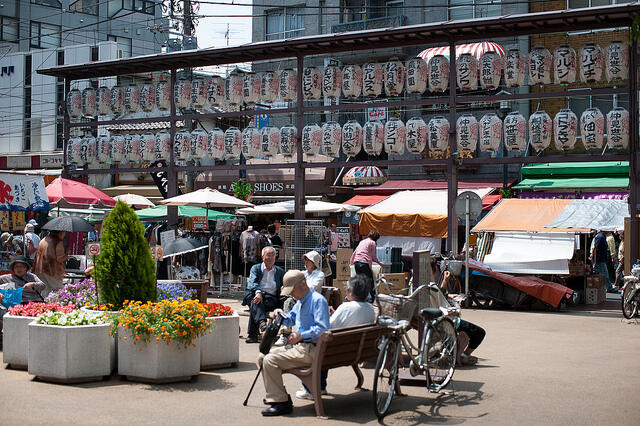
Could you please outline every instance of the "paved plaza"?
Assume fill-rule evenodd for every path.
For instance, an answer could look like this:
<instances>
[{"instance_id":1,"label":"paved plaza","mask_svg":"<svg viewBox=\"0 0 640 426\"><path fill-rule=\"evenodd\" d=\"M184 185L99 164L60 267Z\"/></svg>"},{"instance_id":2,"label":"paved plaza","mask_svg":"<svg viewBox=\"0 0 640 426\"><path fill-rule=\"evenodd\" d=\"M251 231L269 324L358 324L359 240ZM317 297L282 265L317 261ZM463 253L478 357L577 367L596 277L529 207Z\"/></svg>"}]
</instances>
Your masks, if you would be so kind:
<instances>
[{"instance_id":1,"label":"paved plaza","mask_svg":"<svg viewBox=\"0 0 640 426\"><path fill-rule=\"evenodd\" d=\"M609 301L605 307L595 311L586 308L562 312L535 312L464 310L462 317L487 329L487 337L476 353L480 360L477 366L456 369L452 386L444 394L428 394L424 387L402 386L406 396L395 397L384 424L569 424L638 424L640 400L640 322L622 320L618 302ZM0 369L0 423L4 425L43 424L162 424L181 425L234 424L325 424L329 422L375 424L371 391L373 368L365 368L365 385L370 391L353 391L356 379L349 367L329 371L328 388L330 395L324 398L329 421L316 419L312 401L294 400L295 409L293 415L277 418L264 418L260 414L264 389L260 378L247 407L241 406L257 370L255 363L259 345L247 345L242 338L240 342L240 362L237 368L204 372L191 382L166 385L151 385L129 382L116 376L107 381L76 385L57 385L35 381L24 371ZM299 388L299 380L288 374L284 381L291 395ZM214 299L240 309L238 300ZM241 316L242 336L246 334L247 316Z\"/></svg>"}]
</instances>

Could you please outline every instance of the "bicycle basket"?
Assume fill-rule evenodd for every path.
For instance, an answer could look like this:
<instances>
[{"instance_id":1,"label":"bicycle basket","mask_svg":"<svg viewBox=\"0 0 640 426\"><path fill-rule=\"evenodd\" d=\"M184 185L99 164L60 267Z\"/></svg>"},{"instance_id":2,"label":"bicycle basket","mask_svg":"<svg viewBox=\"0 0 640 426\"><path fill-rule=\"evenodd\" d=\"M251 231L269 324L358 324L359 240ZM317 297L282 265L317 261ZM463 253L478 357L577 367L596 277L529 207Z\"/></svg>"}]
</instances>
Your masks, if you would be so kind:
<instances>
[{"instance_id":1,"label":"bicycle basket","mask_svg":"<svg viewBox=\"0 0 640 426\"><path fill-rule=\"evenodd\" d=\"M383 294L379 294L377 297L378 304L380 312L379 313L380 316L388 316L397 320L405 320L410 321L416 313L417 303L409 298L393 296Z\"/></svg>"}]
</instances>

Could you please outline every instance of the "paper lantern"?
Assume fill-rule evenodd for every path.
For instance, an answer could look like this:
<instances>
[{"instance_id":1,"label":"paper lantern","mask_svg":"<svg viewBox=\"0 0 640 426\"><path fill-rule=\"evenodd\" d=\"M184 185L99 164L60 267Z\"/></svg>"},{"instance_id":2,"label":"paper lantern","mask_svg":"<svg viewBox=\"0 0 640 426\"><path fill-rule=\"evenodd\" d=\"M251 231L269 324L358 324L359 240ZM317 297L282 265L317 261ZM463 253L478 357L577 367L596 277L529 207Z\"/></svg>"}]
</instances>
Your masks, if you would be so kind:
<instances>
[{"instance_id":1,"label":"paper lantern","mask_svg":"<svg viewBox=\"0 0 640 426\"><path fill-rule=\"evenodd\" d=\"M330 99L337 99L340 97L342 85L343 76L342 72L338 66L333 64L331 64L324 68L322 83L322 91L324 96Z\"/></svg>"},{"instance_id":2,"label":"paper lantern","mask_svg":"<svg viewBox=\"0 0 640 426\"><path fill-rule=\"evenodd\" d=\"M457 148L459 152L474 152L477 148L479 128L478 123L474 116L470 114L464 114L458 118L456 124L456 136Z\"/></svg>"},{"instance_id":3,"label":"paper lantern","mask_svg":"<svg viewBox=\"0 0 640 426\"><path fill-rule=\"evenodd\" d=\"M125 137L120 134L115 134L111 136L111 159L114 164L124 163L126 159L125 157L126 153L125 148Z\"/></svg>"},{"instance_id":4,"label":"paper lantern","mask_svg":"<svg viewBox=\"0 0 640 426\"><path fill-rule=\"evenodd\" d=\"M554 77L554 82L557 84L567 84L574 83L576 80L577 67L576 66L576 52L570 45L562 45L555 48L553 55Z\"/></svg>"},{"instance_id":5,"label":"paper lantern","mask_svg":"<svg viewBox=\"0 0 640 426\"><path fill-rule=\"evenodd\" d=\"M109 164L111 160L111 140L109 136L105 135L99 135L97 138L97 159L99 163L105 164Z\"/></svg>"},{"instance_id":6,"label":"paper lantern","mask_svg":"<svg viewBox=\"0 0 640 426\"><path fill-rule=\"evenodd\" d=\"M580 49L580 82L587 83L597 82L601 80L604 68L604 56L602 50L598 44L594 43L588 43Z\"/></svg>"},{"instance_id":7,"label":"paper lantern","mask_svg":"<svg viewBox=\"0 0 640 426\"><path fill-rule=\"evenodd\" d=\"M322 84L323 74L319 68L315 67L305 67L303 73L303 77L302 86L304 98L306 100L316 100L320 98L322 91Z\"/></svg>"},{"instance_id":8,"label":"paper lantern","mask_svg":"<svg viewBox=\"0 0 640 426\"><path fill-rule=\"evenodd\" d=\"M170 109L170 105L171 87L168 81L159 81L156 86L156 105L159 110L165 111Z\"/></svg>"},{"instance_id":9,"label":"paper lantern","mask_svg":"<svg viewBox=\"0 0 640 426\"><path fill-rule=\"evenodd\" d=\"M529 117L529 134L530 144L536 152L540 152L549 147L551 141L553 124L551 119L545 111L537 111Z\"/></svg>"},{"instance_id":10,"label":"paper lantern","mask_svg":"<svg viewBox=\"0 0 640 426\"><path fill-rule=\"evenodd\" d=\"M125 161L137 163L141 161L141 136L138 134L125 134Z\"/></svg>"},{"instance_id":11,"label":"paper lantern","mask_svg":"<svg viewBox=\"0 0 640 426\"><path fill-rule=\"evenodd\" d=\"M415 57L406 62L406 72L407 76L406 80L407 92L411 94L423 94L427 88L428 78L428 67L426 61L420 57Z\"/></svg>"},{"instance_id":12,"label":"paper lantern","mask_svg":"<svg viewBox=\"0 0 640 426\"><path fill-rule=\"evenodd\" d=\"M478 85L478 62L474 56L470 53L462 53L456 60L456 66L457 86L463 91L469 91L476 90Z\"/></svg>"},{"instance_id":13,"label":"paper lantern","mask_svg":"<svg viewBox=\"0 0 640 426\"><path fill-rule=\"evenodd\" d=\"M404 154L406 141L406 128L403 122L399 119L395 117L391 117L384 125L384 146L385 150L388 154L399 155Z\"/></svg>"},{"instance_id":14,"label":"paper lantern","mask_svg":"<svg viewBox=\"0 0 640 426\"><path fill-rule=\"evenodd\" d=\"M527 60L526 55L517 49L510 49L507 53L504 64L504 79L507 87L517 87L523 85L524 83L527 72Z\"/></svg>"},{"instance_id":15,"label":"paper lantern","mask_svg":"<svg viewBox=\"0 0 640 426\"><path fill-rule=\"evenodd\" d=\"M234 105L238 105L242 104L243 99L243 95L244 77L241 73L234 73L229 76L226 81L225 90L225 99L229 104Z\"/></svg>"},{"instance_id":16,"label":"paper lantern","mask_svg":"<svg viewBox=\"0 0 640 426\"><path fill-rule=\"evenodd\" d=\"M78 155L79 158L78 163L80 165L84 165L88 164L87 157L87 142L86 140L87 136L83 136L85 137L80 138L80 141L78 145L79 154Z\"/></svg>"},{"instance_id":17,"label":"paper lantern","mask_svg":"<svg viewBox=\"0 0 640 426\"><path fill-rule=\"evenodd\" d=\"M253 159L259 157L262 141L262 136L260 131L254 126L250 126L245 128L242 132L242 153L245 159Z\"/></svg>"},{"instance_id":18,"label":"paper lantern","mask_svg":"<svg viewBox=\"0 0 640 426\"><path fill-rule=\"evenodd\" d=\"M114 116L117 117L123 113L125 105L125 90L121 86L117 85L112 87L111 91L110 102L110 108Z\"/></svg>"},{"instance_id":19,"label":"paper lantern","mask_svg":"<svg viewBox=\"0 0 640 426\"><path fill-rule=\"evenodd\" d=\"M621 41L612 41L607 47L605 53L605 70L607 81L614 81L627 80L629 75L629 64L630 66L629 49L627 44Z\"/></svg>"},{"instance_id":20,"label":"paper lantern","mask_svg":"<svg viewBox=\"0 0 640 426\"><path fill-rule=\"evenodd\" d=\"M296 127L290 124L280 127L280 153L286 157L290 157L296 154L297 148L298 136Z\"/></svg>"},{"instance_id":21,"label":"paper lantern","mask_svg":"<svg viewBox=\"0 0 640 426\"><path fill-rule=\"evenodd\" d=\"M554 118L554 133L555 147L561 151L572 150L575 144L577 136L577 117L570 109L564 109L559 111Z\"/></svg>"},{"instance_id":22,"label":"paper lantern","mask_svg":"<svg viewBox=\"0 0 640 426\"><path fill-rule=\"evenodd\" d=\"M211 158L215 160L221 160L224 158L225 144L224 140L225 136L224 132L219 128L214 128L208 132L207 155Z\"/></svg>"},{"instance_id":23,"label":"paper lantern","mask_svg":"<svg viewBox=\"0 0 640 426\"><path fill-rule=\"evenodd\" d=\"M68 113L71 118L80 118L82 115L82 93L77 89L72 89L67 95L67 109Z\"/></svg>"},{"instance_id":24,"label":"paper lantern","mask_svg":"<svg viewBox=\"0 0 640 426\"><path fill-rule=\"evenodd\" d=\"M83 154L86 164L92 164L97 163L97 140L93 135L89 134L83 138Z\"/></svg>"},{"instance_id":25,"label":"paper lantern","mask_svg":"<svg viewBox=\"0 0 640 426\"><path fill-rule=\"evenodd\" d=\"M330 157L337 158L339 155L342 139L342 130L340 125L336 122L331 121L326 123L322 127L322 150L323 154Z\"/></svg>"},{"instance_id":26,"label":"paper lantern","mask_svg":"<svg viewBox=\"0 0 640 426\"><path fill-rule=\"evenodd\" d=\"M77 137L72 137L68 140L67 145L67 164L79 164L81 160L82 138L75 136Z\"/></svg>"},{"instance_id":27,"label":"paper lantern","mask_svg":"<svg viewBox=\"0 0 640 426\"><path fill-rule=\"evenodd\" d=\"M243 82L243 98L244 102L248 105L255 105L259 101L261 92L261 83L260 76L253 72L249 72L245 74Z\"/></svg>"},{"instance_id":28,"label":"paper lantern","mask_svg":"<svg viewBox=\"0 0 640 426\"><path fill-rule=\"evenodd\" d=\"M207 87L207 104L210 109L214 108L221 105L225 98L225 81L222 77L218 76L213 76L208 80Z\"/></svg>"},{"instance_id":29,"label":"paper lantern","mask_svg":"<svg viewBox=\"0 0 640 426\"><path fill-rule=\"evenodd\" d=\"M149 83L145 83L140 90L140 108L145 112L152 112L155 106L156 94L156 90L154 85Z\"/></svg>"},{"instance_id":30,"label":"paper lantern","mask_svg":"<svg viewBox=\"0 0 640 426\"><path fill-rule=\"evenodd\" d=\"M155 146L154 148L156 138L154 134L150 132L146 132L141 135L140 140L141 158L143 162L152 162L155 157Z\"/></svg>"},{"instance_id":31,"label":"paper lantern","mask_svg":"<svg viewBox=\"0 0 640 426\"><path fill-rule=\"evenodd\" d=\"M174 100L176 108L185 109L190 108L191 104L192 89L192 85L191 81L185 78L180 78L176 83L174 89Z\"/></svg>"},{"instance_id":32,"label":"paper lantern","mask_svg":"<svg viewBox=\"0 0 640 426\"><path fill-rule=\"evenodd\" d=\"M404 87L406 71L404 64L396 58L391 58L391 60L384 65L384 86L386 95L390 97L396 97L401 95ZM404 150L404 143L403 148Z\"/></svg>"},{"instance_id":33,"label":"paper lantern","mask_svg":"<svg viewBox=\"0 0 640 426\"><path fill-rule=\"evenodd\" d=\"M528 65L529 71L529 85L542 84L551 84L551 77L552 57L550 52L545 47L536 47L530 52Z\"/></svg>"},{"instance_id":34,"label":"paper lantern","mask_svg":"<svg viewBox=\"0 0 640 426\"><path fill-rule=\"evenodd\" d=\"M128 113L136 113L140 108L140 89L138 85L134 84L129 84L125 90L125 108Z\"/></svg>"},{"instance_id":35,"label":"paper lantern","mask_svg":"<svg viewBox=\"0 0 640 426\"><path fill-rule=\"evenodd\" d=\"M362 68L362 94L367 97L374 98L381 95L383 86L384 71L382 65L378 63L365 63Z\"/></svg>"},{"instance_id":36,"label":"paper lantern","mask_svg":"<svg viewBox=\"0 0 640 426\"><path fill-rule=\"evenodd\" d=\"M202 78L197 78L192 79L191 84L191 105L193 108L200 109L204 107L207 99L207 82Z\"/></svg>"},{"instance_id":37,"label":"paper lantern","mask_svg":"<svg viewBox=\"0 0 640 426\"><path fill-rule=\"evenodd\" d=\"M97 115L97 109L96 90L91 87L86 87L82 92L82 116L92 118Z\"/></svg>"},{"instance_id":38,"label":"paper lantern","mask_svg":"<svg viewBox=\"0 0 640 426\"><path fill-rule=\"evenodd\" d=\"M435 55L428 61L428 87L431 92L443 92L447 90L449 86L449 80L450 64L448 58L443 55Z\"/></svg>"},{"instance_id":39,"label":"paper lantern","mask_svg":"<svg viewBox=\"0 0 640 426\"><path fill-rule=\"evenodd\" d=\"M342 126L342 150L344 154L350 157L353 157L359 154L362 148L363 132L362 126L355 120L350 120Z\"/></svg>"},{"instance_id":40,"label":"paper lantern","mask_svg":"<svg viewBox=\"0 0 640 426\"><path fill-rule=\"evenodd\" d=\"M159 131L155 136L154 149L154 160L164 160L168 162L170 160L171 142L171 138L170 133L164 130Z\"/></svg>"},{"instance_id":41,"label":"paper lantern","mask_svg":"<svg viewBox=\"0 0 640 426\"><path fill-rule=\"evenodd\" d=\"M411 117L406 124L406 147L409 152L413 154L421 154L425 149L427 142L427 125L421 117Z\"/></svg>"},{"instance_id":42,"label":"paper lantern","mask_svg":"<svg viewBox=\"0 0 640 426\"><path fill-rule=\"evenodd\" d=\"M526 145L526 133L527 123L524 117L519 112L515 111L507 115L504 120L504 139L505 147L510 151L520 151L524 149Z\"/></svg>"},{"instance_id":43,"label":"paper lantern","mask_svg":"<svg viewBox=\"0 0 640 426\"><path fill-rule=\"evenodd\" d=\"M174 160L178 160L187 161L191 159L191 133L184 129L176 132L174 138L174 142L173 146L174 150Z\"/></svg>"},{"instance_id":44,"label":"paper lantern","mask_svg":"<svg viewBox=\"0 0 640 426\"><path fill-rule=\"evenodd\" d=\"M204 130L199 128L195 129L191 132L191 156L195 159L200 159L204 158L207 153L208 149L208 141L209 137L207 132Z\"/></svg>"},{"instance_id":45,"label":"paper lantern","mask_svg":"<svg viewBox=\"0 0 640 426\"><path fill-rule=\"evenodd\" d=\"M428 128L427 139L430 151L443 153L449 147L449 137L450 125L447 119L440 116L438 116L431 119L428 124Z\"/></svg>"},{"instance_id":46,"label":"paper lantern","mask_svg":"<svg viewBox=\"0 0 640 426\"><path fill-rule=\"evenodd\" d=\"M384 126L378 119L374 119L372 120L368 120L363 127L363 150L369 155L380 155L384 144Z\"/></svg>"},{"instance_id":47,"label":"paper lantern","mask_svg":"<svg viewBox=\"0 0 640 426\"><path fill-rule=\"evenodd\" d=\"M279 82L279 77L277 73L272 71L262 72L260 83L260 98L262 102L270 104L275 102L278 96Z\"/></svg>"},{"instance_id":48,"label":"paper lantern","mask_svg":"<svg viewBox=\"0 0 640 426\"><path fill-rule=\"evenodd\" d=\"M344 96L351 99L360 97L362 92L363 76L362 70L360 66L353 64L344 66L342 74L343 77L342 82L342 92Z\"/></svg>"},{"instance_id":49,"label":"paper lantern","mask_svg":"<svg viewBox=\"0 0 640 426\"><path fill-rule=\"evenodd\" d=\"M489 113L484 115L479 122L479 137L480 151L485 152L497 152L499 149L502 136L502 122L498 116L494 113Z\"/></svg>"},{"instance_id":50,"label":"paper lantern","mask_svg":"<svg viewBox=\"0 0 640 426\"><path fill-rule=\"evenodd\" d=\"M586 150L601 150L603 146L605 119L601 111L598 108L594 107L585 110L581 116L580 121L580 129L582 142Z\"/></svg>"},{"instance_id":51,"label":"paper lantern","mask_svg":"<svg viewBox=\"0 0 640 426\"><path fill-rule=\"evenodd\" d=\"M234 127L230 127L225 131L224 138L224 160L236 160L240 158L241 151L242 145L242 133L238 128Z\"/></svg>"},{"instance_id":52,"label":"paper lantern","mask_svg":"<svg viewBox=\"0 0 640 426\"><path fill-rule=\"evenodd\" d=\"M481 87L486 90L493 90L499 88L503 66L503 60L501 56L494 51L487 51L480 57L479 64L479 78Z\"/></svg>"},{"instance_id":53,"label":"paper lantern","mask_svg":"<svg viewBox=\"0 0 640 426\"><path fill-rule=\"evenodd\" d=\"M301 141L303 153L311 156L319 154L322 145L323 133L321 128L317 124L313 123L305 126L302 132L302 141Z\"/></svg>"},{"instance_id":54,"label":"paper lantern","mask_svg":"<svg viewBox=\"0 0 640 426\"><path fill-rule=\"evenodd\" d=\"M278 154L280 146L280 133L278 127L267 126L261 129L261 136L262 134L260 152L263 156L268 157L272 157Z\"/></svg>"},{"instance_id":55,"label":"paper lantern","mask_svg":"<svg viewBox=\"0 0 640 426\"><path fill-rule=\"evenodd\" d=\"M625 108L617 107L607 113L607 145L612 149L627 149L629 145L630 121L630 117L628 112Z\"/></svg>"},{"instance_id":56,"label":"paper lantern","mask_svg":"<svg viewBox=\"0 0 640 426\"><path fill-rule=\"evenodd\" d=\"M96 103L97 111L98 115L103 116L110 115L111 111L110 103L111 91L108 87L102 86L98 88L96 98Z\"/></svg>"},{"instance_id":57,"label":"paper lantern","mask_svg":"<svg viewBox=\"0 0 640 426\"><path fill-rule=\"evenodd\" d=\"M297 101L297 72L292 69L285 69L280 73L279 86L279 94L282 101L286 102Z\"/></svg>"}]
</instances>

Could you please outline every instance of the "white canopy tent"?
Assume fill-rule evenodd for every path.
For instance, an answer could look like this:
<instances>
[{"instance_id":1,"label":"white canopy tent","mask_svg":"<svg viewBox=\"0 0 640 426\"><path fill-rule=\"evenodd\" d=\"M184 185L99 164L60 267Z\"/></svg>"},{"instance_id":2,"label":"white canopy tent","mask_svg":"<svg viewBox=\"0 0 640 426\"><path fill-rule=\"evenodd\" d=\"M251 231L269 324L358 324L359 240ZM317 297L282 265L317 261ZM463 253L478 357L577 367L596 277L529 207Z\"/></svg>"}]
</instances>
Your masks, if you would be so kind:
<instances>
[{"instance_id":1,"label":"white canopy tent","mask_svg":"<svg viewBox=\"0 0 640 426\"><path fill-rule=\"evenodd\" d=\"M242 208L237 210L238 214L252 215L253 214L293 214L295 211L295 207L294 200L290 200L280 202L255 206L255 207ZM361 207L315 200L307 200L305 207L305 213L339 213L349 211L359 211Z\"/></svg>"}]
</instances>

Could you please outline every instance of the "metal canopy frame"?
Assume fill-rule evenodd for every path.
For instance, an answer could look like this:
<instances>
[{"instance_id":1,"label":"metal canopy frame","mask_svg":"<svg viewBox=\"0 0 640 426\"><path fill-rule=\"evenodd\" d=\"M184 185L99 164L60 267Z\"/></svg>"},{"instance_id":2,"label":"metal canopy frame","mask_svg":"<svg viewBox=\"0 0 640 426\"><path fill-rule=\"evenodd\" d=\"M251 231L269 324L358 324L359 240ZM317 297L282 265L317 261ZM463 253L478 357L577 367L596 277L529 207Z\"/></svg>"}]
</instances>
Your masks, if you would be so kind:
<instances>
[{"instance_id":1,"label":"metal canopy frame","mask_svg":"<svg viewBox=\"0 0 640 426\"><path fill-rule=\"evenodd\" d=\"M38 73L65 79L65 97L69 92L73 80L164 71L169 70L171 76L170 115L151 118L72 123L65 108L63 175L79 175L134 172L148 172L160 170L155 168L120 168L88 170L72 170L68 167L66 146L72 127L90 128L103 125L163 121L170 121L171 143L176 131L176 121L191 119L245 117L265 113L259 110L177 115L173 91L178 69L246 62L259 62L283 59L296 59L297 70L303 70L304 57L355 51L447 43L453 53L458 42L574 31L616 28L630 28L636 15L640 14L640 2L628 4L523 14L470 20L450 21L392 28L303 37L278 41L267 41L226 48L215 48L148 55L122 59L41 69ZM574 96L628 94L631 120L629 153L596 155L584 154L464 159L460 158L430 159L307 163L303 161L302 146L298 144L297 163L279 164L195 166L177 166L172 148L167 168L170 196L177 195L177 173L184 171L273 169L280 168L295 169L295 219L304 219L304 170L313 167L336 168L374 164L381 166L408 166L423 165L446 166L448 177L448 249L457 253L457 218L453 207L457 192L458 169L461 165L572 162L593 160L615 161L630 160L630 214L636 219L638 211L638 91L637 72L638 62L637 43L634 39L631 49L629 86L553 92L483 95L457 95L456 90L456 77L455 54L450 57L449 92L440 96L429 96L416 99L364 102L335 105L305 105L302 90L302 72L298 72L298 97L294 107L268 110L270 114L295 113L299 139L304 125L304 114L318 111L357 110L379 106L398 107L449 104L448 122L455 123L457 106L474 102L499 102L505 100L554 98ZM638 221L631 220L631 259L638 259ZM455 130L454 124L450 129L449 149L451 153L456 153ZM171 226L177 224L177 208L173 215L170 208L169 221Z\"/></svg>"}]
</instances>

